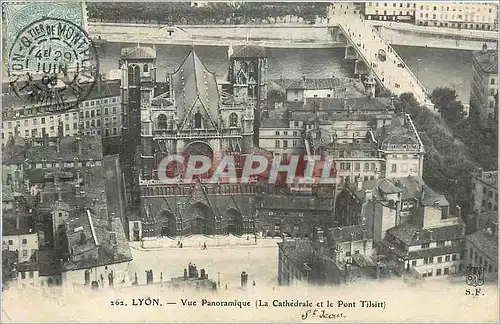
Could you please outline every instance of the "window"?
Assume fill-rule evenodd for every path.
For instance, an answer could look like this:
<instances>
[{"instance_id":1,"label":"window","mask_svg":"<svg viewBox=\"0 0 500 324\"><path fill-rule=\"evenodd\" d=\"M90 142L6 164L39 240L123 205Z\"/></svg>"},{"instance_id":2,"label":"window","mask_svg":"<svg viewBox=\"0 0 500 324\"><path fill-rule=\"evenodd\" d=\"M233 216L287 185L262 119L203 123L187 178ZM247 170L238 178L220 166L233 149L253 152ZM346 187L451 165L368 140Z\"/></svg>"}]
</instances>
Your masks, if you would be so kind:
<instances>
[{"instance_id":1,"label":"window","mask_svg":"<svg viewBox=\"0 0 500 324\"><path fill-rule=\"evenodd\" d=\"M421 248L424 249L425 248L429 248L430 247L430 243L423 243L425 244L421 244Z\"/></svg>"},{"instance_id":2,"label":"window","mask_svg":"<svg viewBox=\"0 0 500 324\"><path fill-rule=\"evenodd\" d=\"M34 276L34 275L33 271L29 271L29 278L31 278L31 280Z\"/></svg>"},{"instance_id":3,"label":"window","mask_svg":"<svg viewBox=\"0 0 500 324\"><path fill-rule=\"evenodd\" d=\"M77 122L73 123L73 129L76 130L77 128L77 123L75 123Z\"/></svg>"},{"instance_id":4,"label":"window","mask_svg":"<svg viewBox=\"0 0 500 324\"><path fill-rule=\"evenodd\" d=\"M95 110L92 110L91 113L91 117L94 118L95 116Z\"/></svg>"},{"instance_id":5,"label":"window","mask_svg":"<svg viewBox=\"0 0 500 324\"><path fill-rule=\"evenodd\" d=\"M450 255L446 255L445 257L445 261L448 262L450 261Z\"/></svg>"},{"instance_id":6,"label":"window","mask_svg":"<svg viewBox=\"0 0 500 324\"><path fill-rule=\"evenodd\" d=\"M194 117L194 123L195 128L202 128L202 117L201 113L196 113Z\"/></svg>"},{"instance_id":7,"label":"window","mask_svg":"<svg viewBox=\"0 0 500 324\"><path fill-rule=\"evenodd\" d=\"M27 244L27 239L22 239L22 244Z\"/></svg>"},{"instance_id":8,"label":"window","mask_svg":"<svg viewBox=\"0 0 500 324\"><path fill-rule=\"evenodd\" d=\"M417 261L415 260L413 260L411 264L413 265L411 266L416 266L417 265Z\"/></svg>"},{"instance_id":9,"label":"window","mask_svg":"<svg viewBox=\"0 0 500 324\"><path fill-rule=\"evenodd\" d=\"M26 279L26 276L25 272L21 272L21 277L22 279Z\"/></svg>"},{"instance_id":10,"label":"window","mask_svg":"<svg viewBox=\"0 0 500 324\"><path fill-rule=\"evenodd\" d=\"M437 247L440 247L445 246L445 241L438 241L437 243Z\"/></svg>"},{"instance_id":11,"label":"window","mask_svg":"<svg viewBox=\"0 0 500 324\"><path fill-rule=\"evenodd\" d=\"M281 141L277 140L275 142L275 148L280 148L280 142Z\"/></svg>"},{"instance_id":12,"label":"window","mask_svg":"<svg viewBox=\"0 0 500 324\"><path fill-rule=\"evenodd\" d=\"M108 115L109 113L109 108L106 107L104 110L104 115Z\"/></svg>"},{"instance_id":13,"label":"window","mask_svg":"<svg viewBox=\"0 0 500 324\"><path fill-rule=\"evenodd\" d=\"M100 127L101 123L101 120L99 119L97 119L96 122L97 127Z\"/></svg>"},{"instance_id":14,"label":"window","mask_svg":"<svg viewBox=\"0 0 500 324\"><path fill-rule=\"evenodd\" d=\"M457 261L457 254L453 254L452 256L452 260L455 261Z\"/></svg>"},{"instance_id":15,"label":"window","mask_svg":"<svg viewBox=\"0 0 500 324\"><path fill-rule=\"evenodd\" d=\"M24 249L22 251L22 255L23 257L27 257L28 255L28 250Z\"/></svg>"},{"instance_id":16,"label":"window","mask_svg":"<svg viewBox=\"0 0 500 324\"><path fill-rule=\"evenodd\" d=\"M94 100L93 102L92 100L90 103L91 106L94 106L95 104Z\"/></svg>"},{"instance_id":17,"label":"window","mask_svg":"<svg viewBox=\"0 0 500 324\"><path fill-rule=\"evenodd\" d=\"M117 128L113 128L113 135L117 135Z\"/></svg>"},{"instance_id":18,"label":"window","mask_svg":"<svg viewBox=\"0 0 500 324\"><path fill-rule=\"evenodd\" d=\"M113 124L117 124L117 116L113 116L112 118L112 122ZM196 128L202 128L200 127L202 126L198 127ZM200 115L201 117L201 114Z\"/></svg>"},{"instance_id":19,"label":"window","mask_svg":"<svg viewBox=\"0 0 500 324\"><path fill-rule=\"evenodd\" d=\"M442 269L437 269L436 272L436 276L440 276L441 274Z\"/></svg>"},{"instance_id":20,"label":"window","mask_svg":"<svg viewBox=\"0 0 500 324\"><path fill-rule=\"evenodd\" d=\"M117 112L117 108L118 107L114 106L112 108L112 113L116 113Z\"/></svg>"},{"instance_id":21,"label":"window","mask_svg":"<svg viewBox=\"0 0 500 324\"><path fill-rule=\"evenodd\" d=\"M397 171L397 165L396 164L392 164L391 167L391 171L392 173L396 173Z\"/></svg>"},{"instance_id":22,"label":"window","mask_svg":"<svg viewBox=\"0 0 500 324\"><path fill-rule=\"evenodd\" d=\"M229 126L232 127L236 127L238 124L238 117L236 113L231 113L229 117Z\"/></svg>"},{"instance_id":23,"label":"window","mask_svg":"<svg viewBox=\"0 0 500 324\"><path fill-rule=\"evenodd\" d=\"M355 171L360 171L360 163L355 163Z\"/></svg>"},{"instance_id":24,"label":"window","mask_svg":"<svg viewBox=\"0 0 500 324\"><path fill-rule=\"evenodd\" d=\"M13 240L9 240L8 243L9 245L13 245Z\"/></svg>"},{"instance_id":25,"label":"window","mask_svg":"<svg viewBox=\"0 0 500 324\"><path fill-rule=\"evenodd\" d=\"M444 275L448 275L449 273L449 267L445 267L444 270Z\"/></svg>"},{"instance_id":26,"label":"window","mask_svg":"<svg viewBox=\"0 0 500 324\"><path fill-rule=\"evenodd\" d=\"M442 263L442 257L441 256L437 258L437 262L440 263Z\"/></svg>"},{"instance_id":27,"label":"window","mask_svg":"<svg viewBox=\"0 0 500 324\"><path fill-rule=\"evenodd\" d=\"M41 124L45 124L45 117L42 117L41 120ZM10 125L10 122L9 123ZM9 127L10 129L10 126Z\"/></svg>"},{"instance_id":28,"label":"window","mask_svg":"<svg viewBox=\"0 0 500 324\"><path fill-rule=\"evenodd\" d=\"M349 257L351 256L351 252L346 252L346 256Z\"/></svg>"},{"instance_id":29,"label":"window","mask_svg":"<svg viewBox=\"0 0 500 324\"><path fill-rule=\"evenodd\" d=\"M147 73L149 70L149 66L146 64L144 64L143 69L143 71Z\"/></svg>"}]
</instances>

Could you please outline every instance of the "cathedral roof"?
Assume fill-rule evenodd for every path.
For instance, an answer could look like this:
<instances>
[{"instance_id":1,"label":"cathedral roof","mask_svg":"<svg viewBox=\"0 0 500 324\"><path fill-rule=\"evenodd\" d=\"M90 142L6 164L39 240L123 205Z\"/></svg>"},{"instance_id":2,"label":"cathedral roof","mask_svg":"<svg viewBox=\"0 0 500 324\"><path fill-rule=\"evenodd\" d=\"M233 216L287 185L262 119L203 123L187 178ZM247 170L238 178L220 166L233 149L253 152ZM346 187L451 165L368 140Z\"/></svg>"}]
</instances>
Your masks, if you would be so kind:
<instances>
[{"instance_id":1,"label":"cathedral roof","mask_svg":"<svg viewBox=\"0 0 500 324\"><path fill-rule=\"evenodd\" d=\"M198 100L213 120L217 120L219 104L219 96L215 74L207 70L207 69L193 50L186 57L177 71L172 74L172 86L179 120L183 120Z\"/></svg>"}]
</instances>

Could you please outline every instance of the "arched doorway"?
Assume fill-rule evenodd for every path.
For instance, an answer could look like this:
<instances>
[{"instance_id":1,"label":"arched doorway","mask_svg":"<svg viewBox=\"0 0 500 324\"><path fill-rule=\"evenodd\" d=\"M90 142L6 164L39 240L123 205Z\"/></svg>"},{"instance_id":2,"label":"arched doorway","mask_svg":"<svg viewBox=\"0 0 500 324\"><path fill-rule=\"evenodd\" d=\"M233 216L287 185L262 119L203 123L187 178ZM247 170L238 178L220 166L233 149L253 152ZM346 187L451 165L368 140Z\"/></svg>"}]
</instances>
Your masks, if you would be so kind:
<instances>
[{"instance_id":1,"label":"arched doorway","mask_svg":"<svg viewBox=\"0 0 500 324\"><path fill-rule=\"evenodd\" d=\"M198 202L188 207L188 208L184 214L185 219L188 220L187 225L187 231L191 234L215 234L215 216L211 210L208 206L200 202Z\"/></svg>"},{"instance_id":2,"label":"arched doorway","mask_svg":"<svg viewBox=\"0 0 500 324\"><path fill-rule=\"evenodd\" d=\"M233 208L229 209L226 213L227 227L227 233L229 234L242 235L243 233L243 221L242 216L240 212Z\"/></svg>"},{"instance_id":3,"label":"arched doorway","mask_svg":"<svg viewBox=\"0 0 500 324\"><path fill-rule=\"evenodd\" d=\"M160 232L162 236L169 236L171 237L176 235L176 221L175 216L171 213L167 211L161 211L159 215L160 226L161 232Z\"/></svg>"}]
</instances>

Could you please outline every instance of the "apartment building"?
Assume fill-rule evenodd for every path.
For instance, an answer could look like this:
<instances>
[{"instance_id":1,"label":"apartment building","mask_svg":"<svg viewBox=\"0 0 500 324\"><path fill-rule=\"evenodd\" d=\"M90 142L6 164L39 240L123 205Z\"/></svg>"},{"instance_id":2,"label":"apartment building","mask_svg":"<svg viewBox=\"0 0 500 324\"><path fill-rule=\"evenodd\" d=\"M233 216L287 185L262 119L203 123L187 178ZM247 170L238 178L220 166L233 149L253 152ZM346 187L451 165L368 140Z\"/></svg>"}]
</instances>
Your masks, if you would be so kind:
<instances>
[{"instance_id":1,"label":"apartment building","mask_svg":"<svg viewBox=\"0 0 500 324\"><path fill-rule=\"evenodd\" d=\"M466 265L470 267L482 267L485 275L488 279L498 279L498 214L495 212L489 212L479 213L477 212L472 215L473 226L472 227L473 232L466 236Z\"/></svg>"},{"instance_id":2,"label":"apartment building","mask_svg":"<svg viewBox=\"0 0 500 324\"><path fill-rule=\"evenodd\" d=\"M288 121L281 119L274 118L272 119L262 119L259 131L259 147L264 149L272 153L274 157L280 157L282 161L287 161L293 154L300 154L304 152L304 144L303 140L304 132L304 123L301 121Z\"/></svg>"},{"instance_id":3,"label":"apartment building","mask_svg":"<svg viewBox=\"0 0 500 324\"><path fill-rule=\"evenodd\" d=\"M498 9L497 4L493 3L479 2L418 2L401 1L397 2L366 2L364 10L365 18L369 20L404 22L412 23L423 26L427 26L442 27L464 29L489 30L498 30Z\"/></svg>"},{"instance_id":4,"label":"apartment building","mask_svg":"<svg viewBox=\"0 0 500 324\"><path fill-rule=\"evenodd\" d=\"M413 2L403 1L398 2L366 2L365 5L364 14L366 19L371 20L396 21L399 22L414 22L415 14L417 3Z\"/></svg>"},{"instance_id":5,"label":"apartment building","mask_svg":"<svg viewBox=\"0 0 500 324\"><path fill-rule=\"evenodd\" d=\"M471 85L470 101L472 110L470 115L477 118L480 125L485 128L496 130L498 122L498 49L488 49L485 43L481 51L473 51L473 75Z\"/></svg>"},{"instance_id":6,"label":"apartment building","mask_svg":"<svg viewBox=\"0 0 500 324\"><path fill-rule=\"evenodd\" d=\"M498 30L498 9L497 4L493 3L477 2L439 2L435 3L429 2L417 2L415 10L415 24L419 25L466 29L489 30Z\"/></svg>"},{"instance_id":7,"label":"apartment building","mask_svg":"<svg viewBox=\"0 0 500 324\"><path fill-rule=\"evenodd\" d=\"M80 103L78 107L63 111L54 110L51 106L44 103L29 102L12 93L2 96L2 145L5 145L10 138L17 136L24 138L33 138L42 137L46 135L50 137L61 136L76 136L80 132L85 135L99 135L104 138L121 136L121 110L120 81L109 81L96 84L87 98ZM61 130L57 127L61 122L63 126Z\"/></svg>"},{"instance_id":8,"label":"apartment building","mask_svg":"<svg viewBox=\"0 0 500 324\"><path fill-rule=\"evenodd\" d=\"M472 209L479 212L490 211L498 211L498 171L486 171L481 170L472 176L472 192L471 197Z\"/></svg>"}]
</instances>

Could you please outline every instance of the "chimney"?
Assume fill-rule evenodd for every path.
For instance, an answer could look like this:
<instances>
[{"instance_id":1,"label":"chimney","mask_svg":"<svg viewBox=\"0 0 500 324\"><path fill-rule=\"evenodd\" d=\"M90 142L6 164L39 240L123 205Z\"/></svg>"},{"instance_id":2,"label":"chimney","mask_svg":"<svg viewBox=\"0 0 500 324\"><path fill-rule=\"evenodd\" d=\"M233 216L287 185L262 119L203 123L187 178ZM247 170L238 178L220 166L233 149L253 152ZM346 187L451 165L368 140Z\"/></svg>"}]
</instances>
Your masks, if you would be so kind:
<instances>
[{"instance_id":1,"label":"chimney","mask_svg":"<svg viewBox=\"0 0 500 324\"><path fill-rule=\"evenodd\" d=\"M57 153L60 153L60 138L59 136L56 140L56 149Z\"/></svg>"},{"instance_id":2,"label":"chimney","mask_svg":"<svg viewBox=\"0 0 500 324\"><path fill-rule=\"evenodd\" d=\"M298 250L299 248L299 240L297 237L295 240L295 249Z\"/></svg>"},{"instance_id":3,"label":"chimney","mask_svg":"<svg viewBox=\"0 0 500 324\"><path fill-rule=\"evenodd\" d=\"M302 81L306 82L304 81L306 81L306 77L305 74L302 74Z\"/></svg>"},{"instance_id":4,"label":"chimney","mask_svg":"<svg viewBox=\"0 0 500 324\"><path fill-rule=\"evenodd\" d=\"M460 220L461 216L461 207L457 205L456 207L457 213L457 218L459 218Z\"/></svg>"},{"instance_id":5,"label":"chimney","mask_svg":"<svg viewBox=\"0 0 500 324\"><path fill-rule=\"evenodd\" d=\"M462 224L461 229L461 234L464 235L466 234L466 226Z\"/></svg>"},{"instance_id":6,"label":"chimney","mask_svg":"<svg viewBox=\"0 0 500 324\"><path fill-rule=\"evenodd\" d=\"M370 189L366 189L365 192L365 199L367 200L371 200L373 196L373 191Z\"/></svg>"},{"instance_id":7,"label":"chimney","mask_svg":"<svg viewBox=\"0 0 500 324\"><path fill-rule=\"evenodd\" d=\"M378 171L378 168L375 172L374 177L374 179L379 179L380 175L380 171Z\"/></svg>"},{"instance_id":8,"label":"chimney","mask_svg":"<svg viewBox=\"0 0 500 324\"><path fill-rule=\"evenodd\" d=\"M488 48L486 43L483 43L481 53L483 54L487 53Z\"/></svg>"},{"instance_id":9,"label":"chimney","mask_svg":"<svg viewBox=\"0 0 500 324\"><path fill-rule=\"evenodd\" d=\"M64 126L62 121L59 121L58 126L58 137L59 139L63 137L64 135ZM58 144L59 146L59 141Z\"/></svg>"},{"instance_id":10,"label":"chimney","mask_svg":"<svg viewBox=\"0 0 500 324\"><path fill-rule=\"evenodd\" d=\"M432 242L433 238L433 231L432 230L428 230L429 234L429 238Z\"/></svg>"},{"instance_id":11,"label":"chimney","mask_svg":"<svg viewBox=\"0 0 500 324\"><path fill-rule=\"evenodd\" d=\"M81 156L82 154L82 149L81 138L82 137L78 136L77 136L76 140L77 138L78 151L78 155Z\"/></svg>"},{"instance_id":12,"label":"chimney","mask_svg":"<svg viewBox=\"0 0 500 324\"><path fill-rule=\"evenodd\" d=\"M362 183L363 183L360 176L358 176L356 180L357 184L357 190L362 190Z\"/></svg>"},{"instance_id":13,"label":"chimney","mask_svg":"<svg viewBox=\"0 0 500 324\"><path fill-rule=\"evenodd\" d=\"M81 245L83 245L87 243L87 239L85 234L82 232L81 231L79 243Z\"/></svg>"},{"instance_id":14,"label":"chimney","mask_svg":"<svg viewBox=\"0 0 500 324\"><path fill-rule=\"evenodd\" d=\"M344 109L348 109L348 100L347 98L343 98L343 107Z\"/></svg>"},{"instance_id":15,"label":"chimney","mask_svg":"<svg viewBox=\"0 0 500 324\"><path fill-rule=\"evenodd\" d=\"M109 235L109 239L110 245L112 245L114 247L118 246L117 245L117 240L116 233L114 232L110 232Z\"/></svg>"},{"instance_id":16,"label":"chimney","mask_svg":"<svg viewBox=\"0 0 500 324\"><path fill-rule=\"evenodd\" d=\"M19 230L20 228L20 218L19 211L20 210L16 209L16 229Z\"/></svg>"},{"instance_id":17,"label":"chimney","mask_svg":"<svg viewBox=\"0 0 500 324\"><path fill-rule=\"evenodd\" d=\"M58 201L62 201L62 191L60 187L57 188L58 196Z\"/></svg>"},{"instance_id":18,"label":"chimney","mask_svg":"<svg viewBox=\"0 0 500 324\"><path fill-rule=\"evenodd\" d=\"M418 241L420 240L420 231L416 231L415 234L417 242Z\"/></svg>"}]
</instances>

